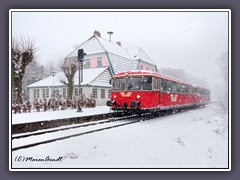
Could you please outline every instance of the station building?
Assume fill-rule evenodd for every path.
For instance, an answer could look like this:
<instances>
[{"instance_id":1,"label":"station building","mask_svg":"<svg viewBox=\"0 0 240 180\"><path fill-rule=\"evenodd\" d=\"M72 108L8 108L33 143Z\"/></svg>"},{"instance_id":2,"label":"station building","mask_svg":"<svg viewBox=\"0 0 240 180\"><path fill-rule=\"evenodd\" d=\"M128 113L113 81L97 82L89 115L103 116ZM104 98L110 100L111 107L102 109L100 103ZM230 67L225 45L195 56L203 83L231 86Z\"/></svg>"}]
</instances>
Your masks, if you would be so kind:
<instances>
[{"instance_id":1,"label":"station building","mask_svg":"<svg viewBox=\"0 0 240 180\"><path fill-rule=\"evenodd\" d=\"M122 47L121 42L113 42L110 40L105 39L101 37L101 33L98 31L94 31L93 35L89 39L84 42L77 48L65 57L65 61L77 61L77 53L78 49L83 49L86 54L84 57L83 66L83 81L80 87L80 92L84 93L87 98L91 95L96 98L96 104L97 106L106 104L106 101L110 99L111 87L109 83L111 76L119 72L131 70L146 70L157 71L157 67L153 60L139 47L131 48L126 48ZM63 72L58 72L55 76L51 76L32 84L28 86L29 92L30 102L32 102L36 99L42 99L44 98L49 99L53 94L53 87L57 88L58 93L62 96L67 96L67 86L60 82L66 78ZM73 94L78 95L79 88L78 87L78 71L77 71L74 78L74 90Z\"/></svg>"}]
</instances>

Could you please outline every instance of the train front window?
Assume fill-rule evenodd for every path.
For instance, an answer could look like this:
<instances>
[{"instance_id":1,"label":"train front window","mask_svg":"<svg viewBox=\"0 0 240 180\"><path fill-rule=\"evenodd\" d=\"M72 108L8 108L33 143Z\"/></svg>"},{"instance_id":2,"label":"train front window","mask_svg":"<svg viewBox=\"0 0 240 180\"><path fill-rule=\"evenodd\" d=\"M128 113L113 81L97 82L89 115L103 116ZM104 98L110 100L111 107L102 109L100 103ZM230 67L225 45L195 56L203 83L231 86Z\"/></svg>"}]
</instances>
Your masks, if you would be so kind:
<instances>
[{"instance_id":1,"label":"train front window","mask_svg":"<svg viewBox=\"0 0 240 180\"><path fill-rule=\"evenodd\" d=\"M113 89L116 90L125 90L126 86L126 82L125 78L116 78L115 80L114 78Z\"/></svg>"},{"instance_id":2,"label":"train front window","mask_svg":"<svg viewBox=\"0 0 240 180\"><path fill-rule=\"evenodd\" d=\"M143 77L143 90L152 90L152 77L150 76L147 76Z\"/></svg>"},{"instance_id":3,"label":"train front window","mask_svg":"<svg viewBox=\"0 0 240 180\"><path fill-rule=\"evenodd\" d=\"M127 83L127 90L140 90L141 88L142 77L129 77Z\"/></svg>"}]
</instances>

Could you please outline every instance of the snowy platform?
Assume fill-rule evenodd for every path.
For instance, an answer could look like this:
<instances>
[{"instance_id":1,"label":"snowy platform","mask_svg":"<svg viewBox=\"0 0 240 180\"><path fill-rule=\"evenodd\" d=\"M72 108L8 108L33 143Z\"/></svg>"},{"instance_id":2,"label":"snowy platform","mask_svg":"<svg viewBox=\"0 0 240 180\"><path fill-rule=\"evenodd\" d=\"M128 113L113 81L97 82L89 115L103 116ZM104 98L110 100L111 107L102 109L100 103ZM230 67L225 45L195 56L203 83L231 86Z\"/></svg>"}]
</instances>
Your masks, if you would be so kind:
<instances>
[{"instance_id":1,"label":"snowy platform","mask_svg":"<svg viewBox=\"0 0 240 180\"><path fill-rule=\"evenodd\" d=\"M12 114L12 124L19 124L35 122L44 121L55 120L67 118L81 117L86 116L101 114L106 114L110 112L110 111L109 107L105 106L98 106L95 108L83 108L83 112L76 112L76 109L66 110L54 111L38 112L26 113L16 114Z\"/></svg>"}]
</instances>

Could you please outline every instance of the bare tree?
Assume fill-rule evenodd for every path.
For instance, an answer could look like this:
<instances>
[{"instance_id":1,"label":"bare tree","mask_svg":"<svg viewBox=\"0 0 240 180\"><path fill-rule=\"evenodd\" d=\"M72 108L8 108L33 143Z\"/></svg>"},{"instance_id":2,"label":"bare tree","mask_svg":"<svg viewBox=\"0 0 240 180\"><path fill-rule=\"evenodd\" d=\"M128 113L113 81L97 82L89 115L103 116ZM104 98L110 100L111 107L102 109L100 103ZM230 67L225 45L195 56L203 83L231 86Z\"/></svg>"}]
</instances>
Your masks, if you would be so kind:
<instances>
[{"instance_id":1,"label":"bare tree","mask_svg":"<svg viewBox=\"0 0 240 180\"><path fill-rule=\"evenodd\" d=\"M23 77L25 73L26 68L29 63L32 62L35 57L36 52L35 43L33 40L34 39L26 38L22 36L23 37L17 38L13 38L12 40L11 53L11 70L12 76L11 78L13 99L18 103L22 103L23 99L22 92L22 83Z\"/></svg>"},{"instance_id":2,"label":"bare tree","mask_svg":"<svg viewBox=\"0 0 240 180\"><path fill-rule=\"evenodd\" d=\"M27 66L25 70L25 72L22 82L23 80L22 84L23 83L22 85L24 94L24 98L27 99L29 98L28 90L27 87L28 85L36 82L44 78L43 74L44 70L44 67L38 63L34 58Z\"/></svg>"},{"instance_id":3,"label":"bare tree","mask_svg":"<svg viewBox=\"0 0 240 180\"><path fill-rule=\"evenodd\" d=\"M222 93L219 98L220 101L223 107L224 105L225 109L228 105L228 51L227 51L223 53L222 53L217 60L218 61L216 61L220 68L220 76L222 77L224 84L223 82L222 89Z\"/></svg>"},{"instance_id":4,"label":"bare tree","mask_svg":"<svg viewBox=\"0 0 240 180\"><path fill-rule=\"evenodd\" d=\"M223 81L227 83L228 81L228 53L227 51L223 53L222 53L218 59L217 58L217 62L220 68L220 72L221 70L220 74L222 76L223 80Z\"/></svg>"},{"instance_id":5,"label":"bare tree","mask_svg":"<svg viewBox=\"0 0 240 180\"><path fill-rule=\"evenodd\" d=\"M59 58L59 60L58 60L56 65L54 61L49 61L45 64L44 65L44 70L43 75L44 77L48 77L51 76L53 71L55 72L59 72L62 71L61 65L62 66L63 64L63 59L65 58Z\"/></svg>"},{"instance_id":6,"label":"bare tree","mask_svg":"<svg viewBox=\"0 0 240 180\"><path fill-rule=\"evenodd\" d=\"M182 69L166 68L160 68L159 70L161 74L162 74L173 77L179 79L186 81L188 77L187 73Z\"/></svg>"},{"instance_id":7,"label":"bare tree","mask_svg":"<svg viewBox=\"0 0 240 180\"><path fill-rule=\"evenodd\" d=\"M208 86L207 82L203 79L195 77L191 75L184 70L182 69L166 68L161 68L160 67L159 72L162 74L173 77L177 79L185 81L191 83L202 86L207 87L208 87Z\"/></svg>"},{"instance_id":8,"label":"bare tree","mask_svg":"<svg viewBox=\"0 0 240 180\"><path fill-rule=\"evenodd\" d=\"M62 83L66 85L67 85L68 89L67 94L68 94L68 98L71 99L72 99L74 84L74 77L77 70L78 70L77 61L73 59L67 59L69 60L65 60L63 64L62 63L61 68L64 73L66 77L67 81L61 80Z\"/></svg>"},{"instance_id":9,"label":"bare tree","mask_svg":"<svg viewBox=\"0 0 240 180\"><path fill-rule=\"evenodd\" d=\"M55 71L54 64L54 62L53 61L49 61L45 64L44 65L44 70L43 75L44 77L48 77L51 76L53 71Z\"/></svg>"},{"instance_id":10,"label":"bare tree","mask_svg":"<svg viewBox=\"0 0 240 180\"><path fill-rule=\"evenodd\" d=\"M77 49L82 45L78 44L74 44L73 47L75 49Z\"/></svg>"}]
</instances>

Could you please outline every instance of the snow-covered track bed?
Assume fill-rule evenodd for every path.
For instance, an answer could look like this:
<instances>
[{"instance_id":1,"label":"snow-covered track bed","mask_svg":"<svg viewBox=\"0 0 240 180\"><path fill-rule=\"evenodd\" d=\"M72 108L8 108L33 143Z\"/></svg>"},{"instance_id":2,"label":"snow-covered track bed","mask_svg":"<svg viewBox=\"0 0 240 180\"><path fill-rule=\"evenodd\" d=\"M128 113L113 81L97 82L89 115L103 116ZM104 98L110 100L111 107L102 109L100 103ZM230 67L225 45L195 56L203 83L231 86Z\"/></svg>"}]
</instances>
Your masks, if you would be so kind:
<instances>
[{"instance_id":1,"label":"snow-covered track bed","mask_svg":"<svg viewBox=\"0 0 240 180\"><path fill-rule=\"evenodd\" d=\"M52 133L54 132L68 130L78 128L91 126L96 125L107 123L118 121L122 121L121 120L134 118L137 116L133 115L132 116L116 117L111 118L97 121L86 123L81 124L67 125L55 128L39 130L34 132L23 133L17 134L12 135L12 140L15 139L25 138L28 137L32 136L39 135L47 133Z\"/></svg>"},{"instance_id":2,"label":"snow-covered track bed","mask_svg":"<svg viewBox=\"0 0 240 180\"><path fill-rule=\"evenodd\" d=\"M86 123L79 125L48 130L38 132L34 133L29 133L18 135L13 135L12 138L12 151L15 151L21 149L28 148L43 144L51 143L56 141L63 140L70 138L84 135L93 133L110 129L128 125L136 123L143 121L150 120L154 118L170 115L185 111L167 110L169 111L163 111L153 114L155 113L149 113L143 114L140 116L134 115L119 117L114 117L93 123ZM123 123L123 120L127 120L125 121ZM64 131L64 136L63 134Z\"/></svg>"},{"instance_id":3,"label":"snow-covered track bed","mask_svg":"<svg viewBox=\"0 0 240 180\"><path fill-rule=\"evenodd\" d=\"M134 115L130 116L126 116L117 118L111 118L104 120L98 121L94 123L85 123L81 125L71 126L69 127L59 128L32 133L28 133L19 135L13 135L12 138L12 151L15 151L21 149L28 148L39 145L49 143L74 137L83 135L114 128L115 128L139 122L143 119L138 118ZM125 123L121 121L126 120Z\"/></svg>"}]
</instances>

